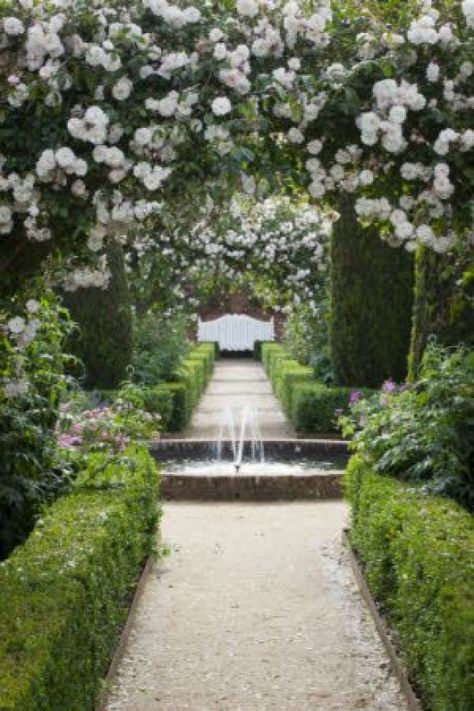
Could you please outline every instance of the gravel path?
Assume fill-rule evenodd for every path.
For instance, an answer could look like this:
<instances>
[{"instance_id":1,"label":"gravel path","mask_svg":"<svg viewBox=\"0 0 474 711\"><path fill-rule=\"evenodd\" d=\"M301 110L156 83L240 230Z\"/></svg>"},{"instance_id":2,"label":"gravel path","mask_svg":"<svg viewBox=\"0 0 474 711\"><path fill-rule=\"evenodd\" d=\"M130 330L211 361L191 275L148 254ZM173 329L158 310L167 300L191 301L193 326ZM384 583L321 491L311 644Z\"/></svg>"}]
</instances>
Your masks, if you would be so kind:
<instances>
[{"instance_id":1,"label":"gravel path","mask_svg":"<svg viewBox=\"0 0 474 711\"><path fill-rule=\"evenodd\" d=\"M233 411L237 421L240 421L240 414L244 407L250 406L258 413L260 429L264 438L286 438L295 436L294 430L284 414L279 402L272 392L271 385L261 364L251 359L238 359L227 358L217 361L213 375L185 433L186 438L200 438L204 439L215 438L225 409L229 408Z\"/></svg>"},{"instance_id":2,"label":"gravel path","mask_svg":"<svg viewBox=\"0 0 474 711\"><path fill-rule=\"evenodd\" d=\"M358 593L340 537L347 513L346 505L339 502L256 504L166 504L162 528L164 540L171 548L171 556L162 561L149 579L107 705L107 711L361 711L407 711L371 619Z\"/></svg>"}]
</instances>

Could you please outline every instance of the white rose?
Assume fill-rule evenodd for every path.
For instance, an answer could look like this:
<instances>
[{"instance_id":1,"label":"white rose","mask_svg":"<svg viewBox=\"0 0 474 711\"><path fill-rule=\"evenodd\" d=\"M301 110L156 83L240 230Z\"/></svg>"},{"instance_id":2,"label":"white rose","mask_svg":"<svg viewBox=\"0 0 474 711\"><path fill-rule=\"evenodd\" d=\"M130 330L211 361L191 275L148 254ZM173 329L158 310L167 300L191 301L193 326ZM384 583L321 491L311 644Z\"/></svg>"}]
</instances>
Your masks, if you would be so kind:
<instances>
[{"instance_id":1,"label":"white rose","mask_svg":"<svg viewBox=\"0 0 474 711\"><path fill-rule=\"evenodd\" d=\"M24 24L16 17L8 17L4 19L3 25L5 33L11 36L15 36L23 34L25 30Z\"/></svg>"},{"instance_id":2,"label":"white rose","mask_svg":"<svg viewBox=\"0 0 474 711\"><path fill-rule=\"evenodd\" d=\"M29 313L34 314L38 312L40 308L40 303L35 299L29 299L26 304L26 308Z\"/></svg>"},{"instance_id":3,"label":"white rose","mask_svg":"<svg viewBox=\"0 0 474 711\"><path fill-rule=\"evenodd\" d=\"M133 89L133 82L129 78L124 76L119 79L115 84L112 89L112 94L114 98L118 101L122 101L128 99Z\"/></svg>"},{"instance_id":4,"label":"white rose","mask_svg":"<svg viewBox=\"0 0 474 711\"><path fill-rule=\"evenodd\" d=\"M259 10L257 2L254 0L237 0L236 6L238 14L242 16L247 17L253 18L257 15Z\"/></svg>"},{"instance_id":5,"label":"white rose","mask_svg":"<svg viewBox=\"0 0 474 711\"><path fill-rule=\"evenodd\" d=\"M231 103L227 97L216 97L212 102L211 107L214 115L218 116L222 116L228 114L232 109Z\"/></svg>"},{"instance_id":6,"label":"white rose","mask_svg":"<svg viewBox=\"0 0 474 711\"><path fill-rule=\"evenodd\" d=\"M14 334L19 334L23 332L26 326L26 322L23 318L18 316L10 319L7 324L9 331Z\"/></svg>"}]
</instances>

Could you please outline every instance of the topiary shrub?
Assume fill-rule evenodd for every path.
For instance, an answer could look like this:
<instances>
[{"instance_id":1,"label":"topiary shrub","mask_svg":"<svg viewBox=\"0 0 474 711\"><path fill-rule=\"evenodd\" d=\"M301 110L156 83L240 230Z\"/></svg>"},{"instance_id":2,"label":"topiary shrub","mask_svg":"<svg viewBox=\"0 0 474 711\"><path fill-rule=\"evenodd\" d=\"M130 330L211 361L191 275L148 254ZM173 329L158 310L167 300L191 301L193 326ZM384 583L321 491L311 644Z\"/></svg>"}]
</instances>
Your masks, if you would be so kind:
<instances>
[{"instance_id":1,"label":"topiary shrub","mask_svg":"<svg viewBox=\"0 0 474 711\"><path fill-rule=\"evenodd\" d=\"M127 615L127 600L142 565L153 549L157 516L158 472L148 451L131 448L118 460L106 462L99 458L94 461L94 467L80 475L72 492L52 505L26 543L17 549L0 568L0 587L2 591L2 604L0 608L0 709L7 711L93 711L97 695Z\"/></svg>"},{"instance_id":2,"label":"topiary shrub","mask_svg":"<svg viewBox=\"0 0 474 711\"><path fill-rule=\"evenodd\" d=\"M107 389L117 387L127 374L127 369L132 360L133 340L132 315L124 264L122 249L117 243L111 242L107 249L107 258L111 276L108 288L104 289L97 288L79 289L74 292L64 294L64 303L70 312L71 316L79 325L79 329L70 344L71 350L82 362L84 367L83 378L84 387L88 389L99 388Z\"/></svg>"},{"instance_id":3,"label":"topiary shrub","mask_svg":"<svg viewBox=\"0 0 474 711\"><path fill-rule=\"evenodd\" d=\"M344 386L360 386L377 387L390 377L399 382L406 378L410 338L413 298L413 257L404 250L393 248L382 242L375 228L363 229L357 221L353 207L353 198L348 196L341 198L339 209L341 218L334 226L331 241L331 273L330 354L336 384Z\"/></svg>"},{"instance_id":4,"label":"topiary shrub","mask_svg":"<svg viewBox=\"0 0 474 711\"><path fill-rule=\"evenodd\" d=\"M434 711L471 711L474 698L474 588L472 584L474 573L474 518L454 502L424 493L421 488L402 484L391 478L377 474L359 457L352 457L346 475L346 493L352 505L351 541L363 564L370 588L388 616L391 626L395 629L401 655L427 710Z\"/></svg>"}]
</instances>

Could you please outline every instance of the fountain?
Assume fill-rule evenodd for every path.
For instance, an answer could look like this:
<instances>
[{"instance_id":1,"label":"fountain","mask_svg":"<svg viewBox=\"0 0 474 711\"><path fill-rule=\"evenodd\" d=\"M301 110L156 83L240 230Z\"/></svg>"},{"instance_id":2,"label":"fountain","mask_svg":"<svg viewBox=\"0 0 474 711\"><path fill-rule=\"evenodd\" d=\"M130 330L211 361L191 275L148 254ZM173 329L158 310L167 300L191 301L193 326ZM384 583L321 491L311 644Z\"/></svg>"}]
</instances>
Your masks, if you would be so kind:
<instances>
[{"instance_id":1,"label":"fountain","mask_svg":"<svg viewBox=\"0 0 474 711\"><path fill-rule=\"evenodd\" d=\"M245 406L240 414L240 426L237 425L234 411L229 407L224 410L221 422L219 426L216 444L216 458L219 464L222 462L226 444L230 445L233 461L234 468L236 475L240 472L243 462L246 444L250 446L250 462L254 463L258 462L263 464L265 460L264 455L264 447L258 419L258 414L256 410L249 406Z\"/></svg>"},{"instance_id":2,"label":"fountain","mask_svg":"<svg viewBox=\"0 0 474 711\"><path fill-rule=\"evenodd\" d=\"M340 456L330 454L326 441L319 446L319 451L308 458L303 452L308 448L303 440L291 440L285 444L293 455L288 458L281 458L281 446L286 442L265 441L270 457L265 457L264 445L257 409L249 405L240 410L233 410L229 407L221 412L215 441L202 441L201 456L195 454L197 441L188 440L194 456L189 459L182 453L187 443L177 439L172 445L178 449L178 456L160 460L164 462L161 486L162 494L166 500L246 500L250 501L340 498L342 472L347 454L339 447ZM169 451L170 441L161 443L164 452Z\"/></svg>"}]
</instances>

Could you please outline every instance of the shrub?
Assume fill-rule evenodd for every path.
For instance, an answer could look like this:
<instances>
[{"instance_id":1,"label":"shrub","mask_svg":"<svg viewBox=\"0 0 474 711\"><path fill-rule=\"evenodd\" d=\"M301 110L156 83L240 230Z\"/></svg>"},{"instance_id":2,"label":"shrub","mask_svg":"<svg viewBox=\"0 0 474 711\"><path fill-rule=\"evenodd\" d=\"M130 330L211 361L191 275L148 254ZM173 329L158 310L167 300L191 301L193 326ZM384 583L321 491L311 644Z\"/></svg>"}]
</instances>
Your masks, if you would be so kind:
<instances>
[{"instance_id":1,"label":"shrub","mask_svg":"<svg viewBox=\"0 0 474 711\"><path fill-rule=\"evenodd\" d=\"M433 342L425 350L418 382L409 387L398 388L391 382L386 383L381 393L367 401L362 401L354 407L350 421L345 428L345 434L354 435L353 447L379 472L422 483L433 493L449 495L474 511L474 354L463 347L450 351ZM364 426L359 429L360 420Z\"/></svg>"},{"instance_id":2,"label":"shrub","mask_svg":"<svg viewBox=\"0 0 474 711\"><path fill-rule=\"evenodd\" d=\"M172 318L151 312L136 321L134 334L135 342L133 365L134 379L137 383L152 386L162 382L171 382L180 363L189 351L190 345L187 338L188 322L186 316L174 314Z\"/></svg>"},{"instance_id":3,"label":"shrub","mask_svg":"<svg viewBox=\"0 0 474 711\"><path fill-rule=\"evenodd\" d=\"M167 383L165 387L169 390L172 396L173 407L169 423L169 431L178 432L183 430L189 422L193 410L202 395L214 369L216 354L215 344L211 343L200 343L192 348L182 362L176 374L177 382Z\"/></svg>"},{"instance_id":4,"label":"shrub","mask_svg":"<svg viewBox=\"0 0 474 711\"><path fill-rule=\"evenodd\" d=\"M425 493L418 488L411 488L391 478L377 474L357 455L351 459L346 476L346 489L352 505L351 541L364 566L369 585L386 612L396 632L401 654L427 709L431 711L471 711L474 698L474 590L472 583L474 574L474 523L472 517L454 502Z\"/></svg>"},{"instance_id":5,"label":"shrub","mask_svg":"<svg viewBox=\"0 0 474 711\"><path fill-rule=\"evenodd\" d=\"M283 406L296 430L303 433L322 433L327 434L339 432L338 417L344 412L348 410L350 397L353 393L352 388L330 387L315 381L313 368L301 365L295 360L289 357L284 348L280 345L272 343L263 343L262 348L262 361L269 377L274 391L281 401Z\"/></svg>"},{"instance_id":6,"label":"shrub","mask_svg":"<svg viewBox=\"0 0 474 711\"><path fill-rule=\"evenodd\" d=\"M289 415L291 412L291 405L294 391L297 384L302 382L313 381L313 368L300 365L297 361L290 358L282 358L275 361L273 372L273 386L277 397L281 400L283 407Z\"/></svg>"},{"instance_id":7,"label":"shrub","mask_svg":"<svg viewBox=\"0 0 474 711\"><path fill-rule=\"evenodd\" d=\"M105 463L101 454L91 468L79 477L72 493L53 504L26 543L15 551L0 569L0 587L3 591L0 611L0 709L9 711L93 711L95 699L127 614L127 599L145 559L152 552L157 516L157 470L146 450L129 449L121 459Z\"/></svg>"},{"instance_id":8,"label":"shrub","mask_svg":"<svg viewBox=\"0 0 474 711\"><path fill-rule=\"evenodd\" d=\"M71 324L66 310L60 306L57 297L40 284L30 295L38 298L0 303L0 309L7 308L17 326L16 331L9 331L9 322L0 325L0 560L29 534L42 503L53 499L62 489L67 471L58 451L54 431L58 416L60 399L69 383L63 372L70 360L64 353L66 339L71 330ZM17 332L23 322L24 328Z\"/></svg>"},{"instance_id":9,"label":"shrub","mask_svg":"<svg viewBox=\"0 0 474 711\"><path fill-rule=\"evenodd\" d=\"M262 344L262 362L265 370L270 378L271 380L272 374L272 370L274 366L275 361L281 358L288 358L287 354L282 346L276 343L271 342L267 342Z\"/></svg>"},{"instance_id":10,"label":"shrub","mask_svg":"<svg viewBox=\"0 0 474 711\"><path fill-rule=\"evenodd\" d=\"M262 360L262 347L266 344L272 343L274 342L268 341L264 341L256 340L254 343L254 359L259 362L263 361Z\"/></svg>"},{"instance_id":11,"label":"shrub","mask_svg":"<svg viewBox=\"0 0 474 711\"><path fill-rule=\"evenodd\" d=\"M84 368L84 386L89 389L96 388L115 388L126 376L128 367L132 361L133 339L132 315L122 248L116 242L111 242L107 249L107 256L111 277L107 288L89 288L65 293L62 298L74 321L78 323L79 327L70 343L71 350L82 361Z\"/></svg>"},{"instance_id":12,"label":"shrub","mask_svg":"<svg viewBox=\"0 0 474 711\"><path fill-rule=\"evenodd\" d=\"M352 389L339 387L330 387L314 382L300 382L295 385L291 401L291 420L297 431L304 433L336 433L340 430L337 425L338 414L347 409Z\"/></svg>"},{"instance_id":13,"label":"shrub","mask_svg":"<svg viewBox=\"0 0 474 711\"><path fill-rule=\"evenodd\" d=\"M170 394L172 399L172 410L168 426L168 431L173 432L180 432L185 428L188 422L188 414L192 407L188 403L188 391L184 382L177 382L175 383L168 383L164 386Z\"/></svg>"},{"instance_id":14,"label":"shrub","mask_svg":"<svg viewBox=\"0 0 474 711\"><path fill-rule=\"evenodd\" d=\"M474 348L474 312L472 305L474 294L474 262L472 252L464 254L457 253L441 255L425 247L417 250L415 264L415 297L411 347L409 363L411 380L416 378L422 361L423 352L430 339L434 336L445 346L451 346L462 343Z\"/></svg>"},{"instance_id":15,"label":"shrub","mask_svg":"<svg viewBox=\"0 0 474 711\"><path fill-rule=\"evenodd\" d=\"M330 344L331 360L337 385L378 387L389 377L401 382L406 376L412 313L414 273L412 256L404 250L394 249L382 241L376 228L364 229L357 221L351 196L345 196L338 207L341 217L334 225L331 240L331 282Z\"/></svg>"}]
</instances>

